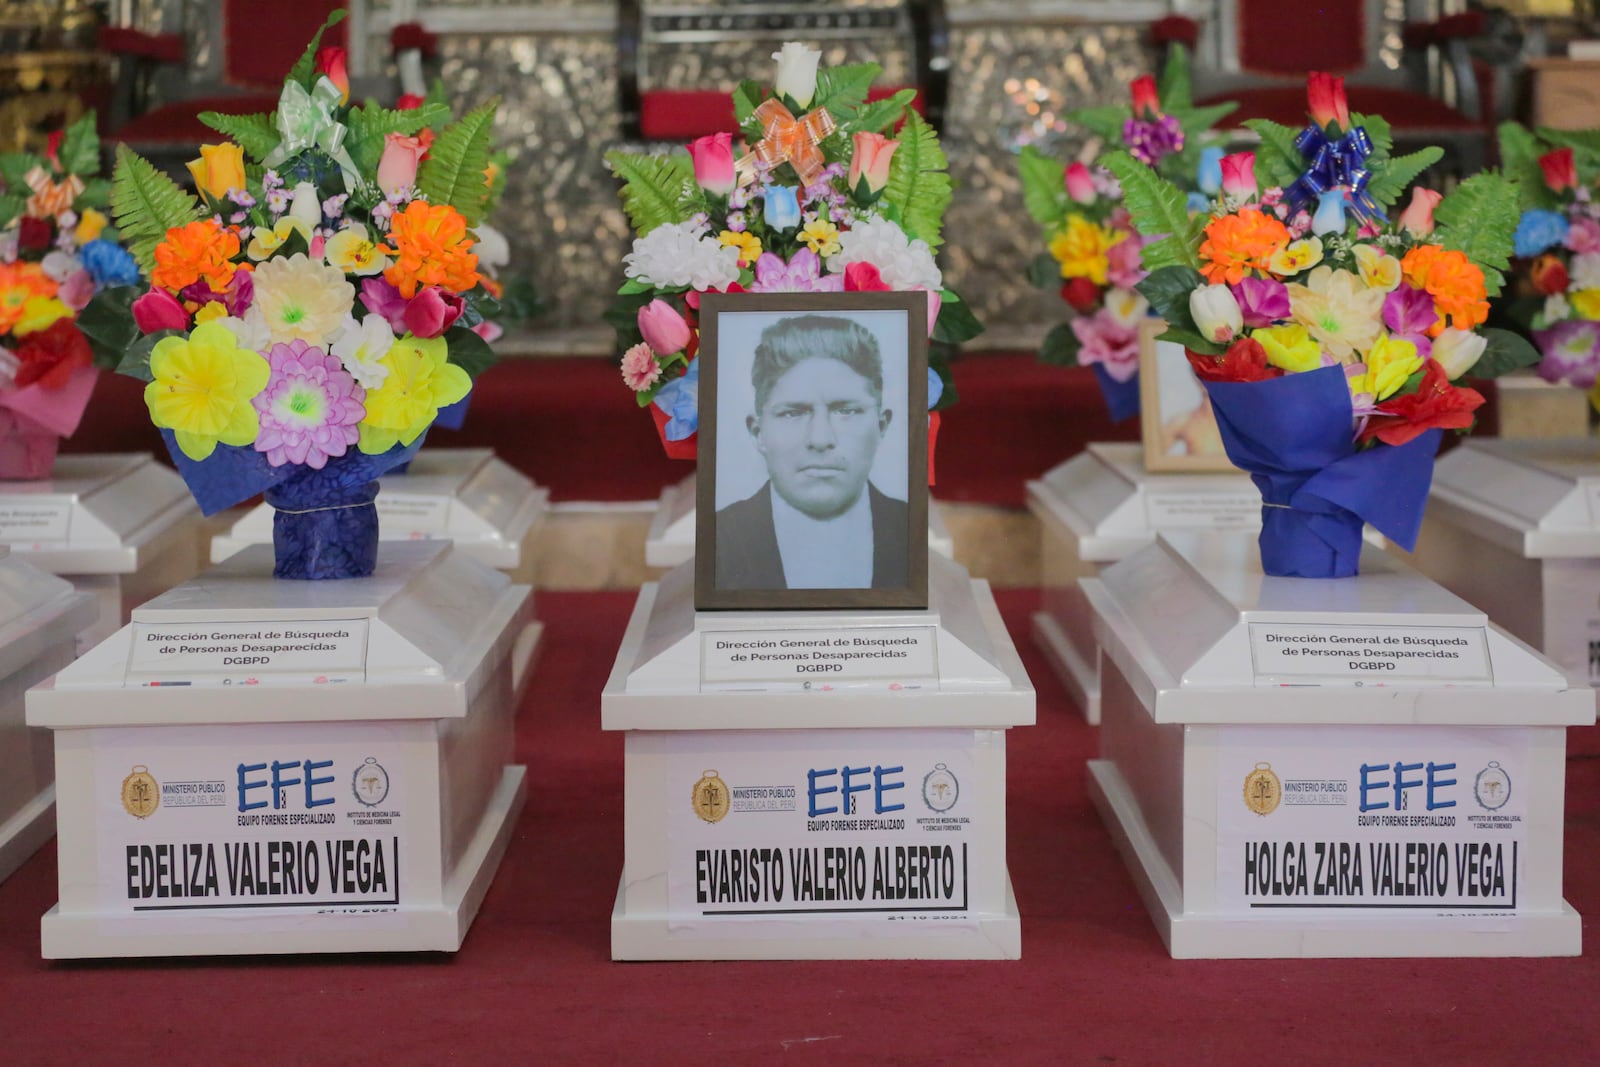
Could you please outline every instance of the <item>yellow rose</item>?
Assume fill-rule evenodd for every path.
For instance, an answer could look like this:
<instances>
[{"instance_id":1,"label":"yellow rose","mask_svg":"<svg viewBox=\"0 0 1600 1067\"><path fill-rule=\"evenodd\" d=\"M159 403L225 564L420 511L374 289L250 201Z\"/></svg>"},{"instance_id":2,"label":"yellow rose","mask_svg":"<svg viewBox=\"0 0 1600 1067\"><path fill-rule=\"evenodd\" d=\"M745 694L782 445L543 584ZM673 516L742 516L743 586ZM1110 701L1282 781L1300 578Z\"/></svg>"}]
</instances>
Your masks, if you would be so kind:
<instances>
[{"instance_id":1,"label":"yellow rose","mask_svg":"<svg viewBox=\"0 0 1600 1067\"><path fill-rule=\"evenodd\" d=\"M1600 289L1585 289L1567 294L1567 299L1573 310L1585 320L1600 320Z\"/></svg>"},{"instance_id":2,"label":"yellow rose","mask_svg":"<svg viewBox=\"0 0 1600 1067\"><path fill-rule=\"evenodd\" d=\"M1301 373L1319 368L1322 364L1322 347L1310 336L1306 327L1299 324L1286 324L1254 331L1251 336L1261 344L1267 355L1269 363L1289 373Z\"/></svg>"},{"instance_id":3,"label":"yellow rose","mask_svg":"<svg viewBox=\"0 0 1600 1067\"><path fill-rule=\"evenodd\" d=\"M245 188L246 182L243 150L238 144L224 143L216 145L200 145L200 158L189 162L187 166L199 190L212 200L221 200L229 191Z\"/></svg>"},{"instance_id":4,"label":"yellow rose","mask_svg":"<svg viewBox=\"0 0 1600 1067\"><path fill-rule=\"evenodd\" d=\"M100 237L109 222L108 217L94 208L87 208L81 213L79 222L74 233L74 240L80 246Z\"/></svg>"}]
</instances>

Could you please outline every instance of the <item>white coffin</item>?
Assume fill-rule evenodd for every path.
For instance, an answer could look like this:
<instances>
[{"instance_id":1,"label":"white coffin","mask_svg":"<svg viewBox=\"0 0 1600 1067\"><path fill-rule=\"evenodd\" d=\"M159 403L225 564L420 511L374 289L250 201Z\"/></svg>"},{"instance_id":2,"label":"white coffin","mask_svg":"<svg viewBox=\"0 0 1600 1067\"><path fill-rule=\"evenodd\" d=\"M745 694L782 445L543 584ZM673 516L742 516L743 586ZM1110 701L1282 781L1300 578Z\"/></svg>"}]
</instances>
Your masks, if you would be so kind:
<instances>
[{"instance_id":1,"label":"white coffin","mask_svg":"<svg viewBox=\"0 0 1600 1067\"><path fill-rule=\"evenodd\" d=\"M1412 563L1429 576L1485 611L1494 621L1549 656L1579 685L1600 686L1600 442L1589 440L1482 440L1470 440L1437 461L1423 528Z\"/></svg>"},{"instance_id":2,"label":"white coffin","mask_svg":"<svg viewBox=\"0 0 1600 1067\"><path fill-rule=\"evenodd\" d=\"M1452 594L1372 547L1364 553L1360 577L1323 581L1263 577L1253 542L1223 536L1169 535L1083 583L1098 620L1102 657L1101 758L1090 763L1091 793L1126 859L1161 935L1174 957L1491 956L1574 955L1581 947L1580 918L1561 898L1566 727L1594 722L1594 700L1588 689L1574 689L1553 665Z\"/></svg>"},{"instance_id":3,"label":"white coffin","mask_svg":"<svg viewBox=\"0 0 1600 1067\"><path fill-rule=\"evenodd\" d=\"M1080 578L1093 577L1102 568L1153 542L1158 534L1170 531L1226 531L1254 535L1260 526L1260 495L1247 475L1240 473L1151 473L1144 468L1142 444L1099 443L1027 484L1029 507L1042 524L1043 609L1034 617L1034 637L1091 725L1100 722L1100 698L1093 614L1078 584Z\"/></svg>"},{"instance_id":4,"label":"white coffin","mask_svg":"<svg viewBox=\"0 0 1600 1067\"><path fill-rule=\"evenodd\" d=\"M930 555L930 610L836 612L694 612L692 565L683 565L644 587L602 697L602 726L625 736L625 863L612 920L612 955L616 959L1018 958L1020 926L1005 854L1005 730L1034 722L1034 693L986 585L943 556ZM727 874L729 857L752 849L773 851L782 874L765 871L759 892ZM701 814L720 795L729 810ZM752 665L755 649L777 659ZM846 659L832 650L869 651Z\"/></svg>"},{"instance_id":5,"label":"white coffin","mask_svg":"<svg viewBox=\"0 0 1600 1067\"><path fill-rule=\"evenodd\" d=\"M60 901L42 920L43 953L47 958L457 949L499 862L524 795L524 768L512 764L516 661L513 651L532 627L527 590L439 541L382 545L374 577L343 581L273 581L270 547L255 546L134 611L133 623L28 694L28 722L55 731Z\"/></svg>"},{"instance_id":6,"label":"white coffin","mask_svg":"<svg viewBox=\"0 0 1600 1067\"><path fill-rule=\"evenodd\" d=\"M80 637L79 652L99 643L127 621L132 608L194 575L200 567L202 517L181 477L146 454L92 454L58 456L51 478L37 481L0 481L0 540L34 567L67 578L77 589L94 597L99 613Z\"/></svg>"},{"instance_id":7,"label":"white coffin","mask_svg":"<svg viewBox=\"0 0 1600 1067\"><path fill-rule=\"evenodd\" d=\"M646 564L651 567L670 568L692 559L694 555L696 531L696 477L692 474L682 481L663 490L646 536ZM946 527L936 502L929 499L929 548L952 559L954 554L953 540Z\"/></svg>"},{"instance_id":8,"label":"white coffin","mask_svg":"<svg viewBox=\"0 0 1600 1067\"><path fill-rule=\"evenodd\" d=\"M423 449L418 452L405 474L391 474L380 479L381 491L376 501L380 524L380 537L388 541L450 539L473 560L505 572L516 582L532 585L535 579L534 542L548 507L548 492L496 457L491 449ZM212 539L211 562L220 562L252 544L271 544L274 511L264 503L248 512L226 533Z\"/></svg>"},{"instance_id":9,"label":"white coffin","mask_svg":"<svg viewBox=\"0 0 1600 1067\"><path fill-rule=\"evenodd\" d=\"M95 609L91 596L75 592L69 582L35 569L0 544L0 881L4 880L54 832L54 771L49 733L26 726L23 696L28 689L72 661L76 634L94 621Z\"/></svg>"}]
</instances>

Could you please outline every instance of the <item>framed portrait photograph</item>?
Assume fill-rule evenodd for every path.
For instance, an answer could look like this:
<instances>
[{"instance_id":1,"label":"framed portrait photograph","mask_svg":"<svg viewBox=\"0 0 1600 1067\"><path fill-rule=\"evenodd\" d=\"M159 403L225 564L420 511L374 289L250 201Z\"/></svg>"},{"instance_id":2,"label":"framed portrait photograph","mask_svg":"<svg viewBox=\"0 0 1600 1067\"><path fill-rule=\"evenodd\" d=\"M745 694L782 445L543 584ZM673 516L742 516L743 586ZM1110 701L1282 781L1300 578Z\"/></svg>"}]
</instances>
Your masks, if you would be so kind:
<instances>
[{"instance_id":1,"label":"framed portrait photograph","mask_svg":"<svg viewBox=\"0 0 1600 1067\"><path fill-rule=\"evenodd\" d=\"M1140 414L1145 466L1148 471L1236 471L1225 453L1208 395L1197 380L1181 345L1157 339L1167 326L1159 319L1150 319L1141 324L1139 338Z\"/></svg>"},{"instance_id":2,"label":"framed portrait photograph","mask_svg":"<svg viewBox=\"0 0 1600 1067\"><path fill-rule=\"evenodd\" d=\"M922 292L703 294L700 309L700 446L697 478L696 607L702 609L922 608L927 606L927 295Z\"/></svg>"}]
</instances>

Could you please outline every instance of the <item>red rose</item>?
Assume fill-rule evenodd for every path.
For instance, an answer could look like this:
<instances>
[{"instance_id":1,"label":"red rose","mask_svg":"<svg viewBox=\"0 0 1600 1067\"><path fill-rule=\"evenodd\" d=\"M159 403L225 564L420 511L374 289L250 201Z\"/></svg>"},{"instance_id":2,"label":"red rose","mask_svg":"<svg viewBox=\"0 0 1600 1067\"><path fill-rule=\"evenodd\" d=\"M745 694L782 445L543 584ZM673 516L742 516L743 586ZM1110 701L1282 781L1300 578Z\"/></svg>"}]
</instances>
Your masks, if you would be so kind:
<instances>
[{"instance_id":1,"label":"red rose","mask_svg":"<svg viewBox=\"0 0 1600 1067\"><path fill-rule=\"evenodd\" d=\"M1222 358L1186 352L1189 361L1197 376L1205 381L1226 382L1252 382L1268 380L1283 376L1284 371L1268 362L1267 355L1261 344L1252 338L1246 337L1233 342Z\"/></svg>"},{"instance_id":2,"label":"red rose","mask_svg":"<svg viewBox=\"0 0 1600 1067\"><path fill-rule=\"evenodd\" d=\"M1468 429L1474 422L1473 412L1485 402L1483 396L1474 390L1451 385L1444 368L1438 361L1426 360L1424 375L1416 392L1397 396L1378 406L1378 414L1370 419L1360 435L1363 442L1375 439L1393 446L1404 445L1429 429Z\"/></svg>"},{"instance_id":3,"label":"red rose","mask_svg":"<svg viewBox=\"0 0 1600 1067\"><path fill-rule=\"evenodd\" d=\"M75 371L92 365L92 351L86 338L70 319L59 319L49 327L21 338L13 351L20 364L15 374L15 384L19 388L37 384L51 391L64 387Z\"/></svg>"},{"instance_id":4,"label":"red rose","mask_svg":"<svg viewBox=\"0 0 1600 1067\"><path fill-rule=\"evenodd\" d=\"M1563 293L1568 289L1569 277L1567 269L1558 256L1546 254L1537 257L1531 265L1530 276L1536 290L1543 295L1551 295Z\"/></svg>"},{"instance_id":5,"label":"red rose","mask_svg":"<svg viewBox=\"0 0 1600 1067\"><path fill-rule=\"evenodd\" d=\"M1103 289L1085 277L1078 277L1068 280L1061 288L1061 298L1076 311L1082 314L1093 312L1101 305Z\"/></svg>"},{"instance_id":6,"label":"red rose","mask_svg":"<svg viewBox=\"0 0 1600 1067\"><path fill-rule=\"evenodd\" d=\"M1130 85L1133 115L1137 118L1160 115L1160 104L1158 91L1154 76L1144 75L1134 80Z\"/></svg>"},{"instance_id":7,"label":"red rose","mask_svg":"<svg viewBox=\"0 0 1600 1067\"><path fill-rule=\"evenodd\" d=\"M18 246L21 251L46 251L52 242L52 226L50 220L25 216L19 221Z\"/></svg>"},{"instance_id":8,"label":"red rose","mask_svg":"<svg viewBox=\"0 0 1600 1067\"><path fill-rule=\"evenodd\" d=\"M426 101L424 96L412 93L406 93L401 95L397 101L396 106L397 110L408 110L421 108Z\"/></svg>"},{"instance_id":9,"label":"red rose","mask_svg":"<svg viewBox=\"0 0 1600 1067\"><path fill-rule=\"evenodd\" d=\"M1538 162L1546 182L1551 190L1560 192L1577 186L1577 178L1573 148L1565 147L1550 152L1540 157Z\"/></svg>"},{"instance_id":10,"label":"red rose","mask_svg":"<svg viewBox=\"0 0 1600 1067\"><path fill-rule=\"evenodd\" d=\"M1309 72L1308 77L1308 101L1311 118L1319 127L1327 128L1331 123L1341 132L1350 128L1350 115L1342 77L1323 72Z\"/></svg>"}]
</instances>

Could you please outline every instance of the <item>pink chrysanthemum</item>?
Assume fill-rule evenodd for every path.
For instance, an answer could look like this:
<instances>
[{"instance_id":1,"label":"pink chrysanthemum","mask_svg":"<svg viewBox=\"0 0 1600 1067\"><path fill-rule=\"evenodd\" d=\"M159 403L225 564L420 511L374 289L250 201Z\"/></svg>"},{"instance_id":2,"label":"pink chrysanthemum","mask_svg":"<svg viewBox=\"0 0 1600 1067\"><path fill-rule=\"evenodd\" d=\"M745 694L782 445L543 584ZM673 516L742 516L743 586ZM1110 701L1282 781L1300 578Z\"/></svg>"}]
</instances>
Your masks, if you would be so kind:
<instances>
[{"instance_id":1,"label":"pink chrysanthemum","mask_svg":"<svg viewBox=\"0 0 1600 1067\"><path fill-rule=\"evenodd\" d=\"M300 340L275 345L268 354L271 372L267 387L252 400L259 417L260 430L253 448L265 454L270 465L301 464L320 470L330 457L342 456L359 439L358 423L365 417L365 391L344 368L340 359Z\"/></svg>"},{"instance_id":2,"label":"pink chrysanthemum","mask_svg":"<svg viewBox=\"0 0 1600 1067\"><path fill-rule=\"evenodd\" d=\"M643 391L656 383L661 375L661 368L654 354L647 344L639 343L628 349L623 356L621 371L625 384L635 392Z\"/></svg>"}]
</instances>

